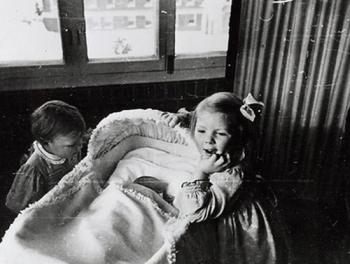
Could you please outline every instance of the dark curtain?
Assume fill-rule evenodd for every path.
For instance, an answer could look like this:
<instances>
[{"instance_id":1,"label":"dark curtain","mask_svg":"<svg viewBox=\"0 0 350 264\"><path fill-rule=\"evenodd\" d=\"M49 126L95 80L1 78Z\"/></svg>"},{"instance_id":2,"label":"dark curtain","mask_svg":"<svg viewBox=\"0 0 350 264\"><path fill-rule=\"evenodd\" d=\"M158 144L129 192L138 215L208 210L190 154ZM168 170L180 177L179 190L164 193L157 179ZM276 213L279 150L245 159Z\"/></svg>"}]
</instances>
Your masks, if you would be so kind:
<instances>
[{"instance_id":1,"label":"dark curtain","mask_svg":"<svg viewBox=\"0 0 350 264\"><path fill-rule=\"evenodd\" d=\"M339 198L344 184L344 176L339 173L337 164L342 143L343 131L350 98L350 71L350 36L349 32L350 10L350 0L287 0L283 1L261 0L242 0L240 34L234 88L234 92L244 98L250 91L258 99L264 102L265 106L260 125L261 136L256 144L255 150L258 157L258 168L261 174L272 182L285 193L292 193L300 198L314 200Z\"/></svg>"}]
</instances>

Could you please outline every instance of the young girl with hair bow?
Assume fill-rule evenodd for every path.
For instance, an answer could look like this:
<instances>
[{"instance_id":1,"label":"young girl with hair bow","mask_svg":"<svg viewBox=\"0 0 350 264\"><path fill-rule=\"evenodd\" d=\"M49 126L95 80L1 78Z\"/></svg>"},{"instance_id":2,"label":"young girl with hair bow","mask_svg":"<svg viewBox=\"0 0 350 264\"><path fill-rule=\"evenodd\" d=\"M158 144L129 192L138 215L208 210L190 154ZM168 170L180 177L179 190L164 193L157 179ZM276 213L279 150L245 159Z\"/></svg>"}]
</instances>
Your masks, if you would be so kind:
<instances>
[{"instance_id":1,"label":"young girl with hair bow","mask_svg":"<svg viewBox=\"0 0 350 264\"><path fill-rule=\"evenodd\" d=\"M251 94L243 101L232 93L226 92L220 92L212 95L200 102L193 112L189 113L183 112L176 114L165 113L162 121L170 126L174 126L184 120L190 120L191 133L201 157L190 181L183 183L180 193L173 201L174 206L179 209L181 217L185 220L180 224L168 223L165 237L174 244L176 263L289 263L289 249L286 237L286 231L278 211L276 197L267 183L263 178L255 174L251 166L249 145L256 136L254 128L257 112L263 103L256 101Z\"/></svg>"}]
</instances>

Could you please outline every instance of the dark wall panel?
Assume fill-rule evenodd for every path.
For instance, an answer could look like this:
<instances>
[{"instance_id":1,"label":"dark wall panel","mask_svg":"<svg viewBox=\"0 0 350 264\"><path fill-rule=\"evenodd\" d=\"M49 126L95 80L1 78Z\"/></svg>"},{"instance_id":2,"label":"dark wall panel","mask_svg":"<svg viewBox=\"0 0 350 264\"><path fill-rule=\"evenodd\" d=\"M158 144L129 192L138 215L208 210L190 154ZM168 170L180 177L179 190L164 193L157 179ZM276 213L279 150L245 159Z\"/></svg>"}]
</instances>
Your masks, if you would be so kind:
<instances>
[{"instance_id":1,"label":"dark wall panel","mask_svg":"<svg viewBox=\"0 0 350 264\"><path fill-rule=\"evenodd\" d=\"M265 0L243 0L241 26L241 34L234 91L243 96L250 92L266 104L261 126L261 139L256 148L259 157L261 174L273 181L288 194L294 194L300 198L314 200L330 200L341 199L344 175L339 175L337 165L338 155L341 144L346 114L350 104L349 74L350 56L349 20L350 12L350 2L346 0L329 1L317 0L279 1Z\"/></svg>"}]
</instances>

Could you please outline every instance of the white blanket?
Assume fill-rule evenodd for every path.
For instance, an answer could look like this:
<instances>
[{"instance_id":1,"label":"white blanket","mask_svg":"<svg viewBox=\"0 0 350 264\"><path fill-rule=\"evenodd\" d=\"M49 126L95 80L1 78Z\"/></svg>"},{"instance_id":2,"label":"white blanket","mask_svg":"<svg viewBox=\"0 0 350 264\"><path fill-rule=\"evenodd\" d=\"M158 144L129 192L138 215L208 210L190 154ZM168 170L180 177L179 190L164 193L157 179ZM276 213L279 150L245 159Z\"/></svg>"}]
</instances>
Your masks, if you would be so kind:
<instances>
[{"instance_id":1,"label":"white blanket","mask_svg":"<svg viewBox=\"0 0 350 264\"><path fill-rule=\"evenodd\" d=\"M168 263L173 244L164 237L164 225L169 220L177 221L177 210L157 193L132 181L142 176L152 176L166 183L166 192L171 196L176 196L182 182L189 178L199 157L195 147L187 131L181 128L171 129L156 122L161 112L153 110L133 110L110 115L100 123L94 131L89 145L87 157L82 160L73 171L65 176L58 185L39 201L23 211L17 218L6 233L0 245L0 263L5 264L49 264L64 264L145 263Z\"/></svg>"}]
</instances>

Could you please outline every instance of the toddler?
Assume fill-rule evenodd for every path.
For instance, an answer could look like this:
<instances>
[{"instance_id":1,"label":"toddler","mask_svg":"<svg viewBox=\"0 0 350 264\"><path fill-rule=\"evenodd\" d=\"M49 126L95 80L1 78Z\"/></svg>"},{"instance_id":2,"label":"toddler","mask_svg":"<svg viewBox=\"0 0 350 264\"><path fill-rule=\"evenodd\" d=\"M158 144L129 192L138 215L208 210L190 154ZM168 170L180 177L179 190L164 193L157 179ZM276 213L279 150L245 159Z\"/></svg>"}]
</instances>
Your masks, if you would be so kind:
<instances>
[{"instance_id":1,"label":"toddler","mask_svg":"<svg viewBox=\"0 0 350 264\"><path fill-rule=\"evenodd\" d=\"M255 137L254 124L258 107L264 104L257 101L250 95L243 101L230 92L218 92L201 101L192 114L183 113L177 114L164 113L163 120L166 124L173 126L191 116L191 133L201 157L191 179L183 183L180 191L173 201L174 206L179 209L181 218L185 219L189 223L184 226L168 222L165 232L168 240L176 242L176 263L259 263L263 264L290 263L289 247L284 225L278 212L276 197L267 183L261 177L256 175L251 167L249 146Z\"/></svg>"},{"instance_id":2,"label":"toddler","mask_svg":"<svg viewBox=\"0 0 350 264\"><path fill-rule=\"evenodd\" d=\"M13 211L17 213L25 208L30 204L38 200L58 183L63 176L72 170L77 163L81 160L81 150L86 128L85 121L77 108L61 101L55 100L47 102L35 110L31 116L31 130L35 140L32 145L33 150L29 158L20 168L17 172L11 188L6 199L6 206Z\"/></svg>"},{"instance_id":3,"label":"toddler","mask_svg":"<svg viewBox=\"0 0 350 264\"><path fill-rule=\"evenodd\" d=\"M192 181L182 183L182 191L179 196L175 198L174 205L179 208L182 214L190 218L192 222L198 222L206 220L208 218L215 218L221 215L230 200L234 195L243 182L243 178L248 176L251 170L246 153L246 149L253 132L253 122L255 118L255 114L251 107L247 103L243 103L240 99L233 94L228 92L221 92L212 95L201 102L199 104L191 115L191 125L190 123L191 134L201 155L201 159L198 164L192 176ZM187 113L183 111L174 116L168 114L162 118L172 126L182 120L188 119ZM250 104L263 104L255 100L251 95L247 98Z\"/></svg>"}]
</instances>

